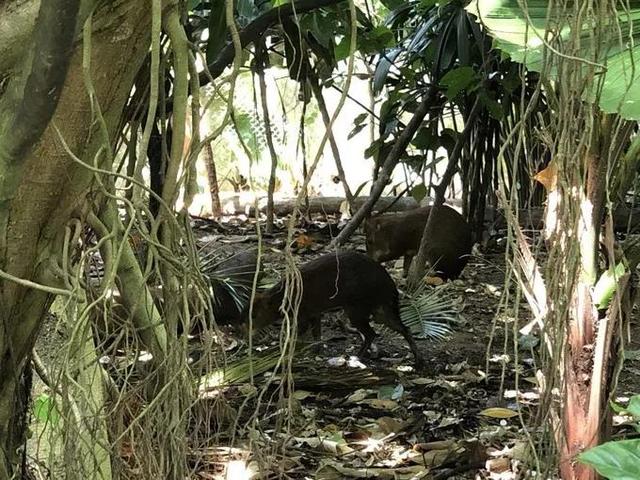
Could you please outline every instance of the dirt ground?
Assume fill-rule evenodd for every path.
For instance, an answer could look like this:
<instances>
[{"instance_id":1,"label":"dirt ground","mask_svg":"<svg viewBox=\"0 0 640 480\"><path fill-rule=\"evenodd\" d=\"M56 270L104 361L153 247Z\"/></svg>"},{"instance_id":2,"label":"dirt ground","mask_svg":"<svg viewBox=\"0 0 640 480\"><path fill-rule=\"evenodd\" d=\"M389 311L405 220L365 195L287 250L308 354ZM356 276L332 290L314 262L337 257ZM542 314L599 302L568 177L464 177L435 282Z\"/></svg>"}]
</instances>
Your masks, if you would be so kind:
<instances>
[{"instance_id":1,"label":"dirt ground","mask_svg":"<svg viewBox=\"0 0 640 480\"><path fill-rule=\"evenodd\" d=\"M457 304L460 321L446 340L417 340L427 366L418 372L411 368L411 356L404 338L382 331L377 341L380 350L377 359L353 359L360 345L360 339L342 329L335 313L324 316L322 343L297 355L293 370L295 385L293 421L288 424L288 435L251 440L248 428L240 432L232 451L225 448L224 437L217 437L218 446L206 442L192 445L199 466L193 478L221 478L225 469L230 478L243 478L262 461L272 465L272 474L281 473L287 478L357 478L510 479L522 474L528 461L523 423L530 421L538 401L535 385L537 346L533 337L523 337L516 331L531 319L524 303L515 319L512 307L504 309L505 254L497 246L491 251L476 251L460 278L446 285L446 292ZM234 219L221 225L202 219L193 220L198 242L227 255L257 244L252 224ZM326 251L336 227L318 221L297 232L297 257L301 264ZM637 334L632 334L617 388L620 397L640 393L640 345ZM278 252L285 246L285 233L283 228L271 236L264 235L266 282L276 282L282 265ZM45 326L36 348L46 362L65 340L53 318ZM251 404L260 412L257 429L274 435L276 417L271 416L273 406ZM251 389L245 385L234 385L223 393L236 413ZM403 282L400 261L385 264L401 289ZM364 235L356 234L345 248L364 251ZM276 345L278 340L270 337L253 347L257 356L265 348ZM255 382L258 389L269 379L268 374L259 374ZM47 389L36 379L34 399ZM36 451L31 443L31 456L43 458L42 444ZM631 331L636 333L640 327L635 315ZM231 466L240 463L238 474L232 474ZM34 418L33 430L39 432L38 420ZM275 452L273 443L283 447Z\"/></svg>"}]
</instances>

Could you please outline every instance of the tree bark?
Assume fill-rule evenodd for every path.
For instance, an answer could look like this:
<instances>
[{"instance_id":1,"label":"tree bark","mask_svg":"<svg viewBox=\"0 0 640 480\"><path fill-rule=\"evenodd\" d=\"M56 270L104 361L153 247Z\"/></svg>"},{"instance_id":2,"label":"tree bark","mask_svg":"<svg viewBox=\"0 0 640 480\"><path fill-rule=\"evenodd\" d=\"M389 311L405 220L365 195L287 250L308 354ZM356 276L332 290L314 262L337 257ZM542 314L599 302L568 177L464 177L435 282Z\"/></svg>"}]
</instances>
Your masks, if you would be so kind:
<instances>
[{"instance_id":1,"label":"tree bark","mask_svg":"<svg viewBox=\"0 0 640 480\"><path fill-rule=\"evenodd\" d=\"M27 154L22 162L23 174L16 177L15 194L6 203L7 229L2 232L0 262L5 277L0 284L1 325L0 332L0 438L6 439L13 422L13 406L20 376L36 338L39 326L49 302L50 293L8 280L8 276L50 285L58 280L49 268L51 263L60 262L60 253L56 247L67 223L83 206L93 178L93 173L77 164L64 148L54 127L49 125L32 152ZM96 97L111 135L117 125L136 72L147 50L148 8L138 2L122 0L94 12L94 21L101 25L94 29L91 72ZM94 158L104 139L94 132L95 124L85 85L82 44L74 47L67 75L53 118L55 125L68 146L79 157ZM13 470L16 464L14 454L17 446L3 443L0 448L0 476ZM6 108L9 99L5 96L0 107Z\"/></svg>"},{"instance_id":2,"label":"tree bark","mask_svg":"<svg viewBox=\"0 0 640 480\"><path fill-rule=\"evenodd\" d=\"M215 162L213 156L213 150L209 142L205 145L203 156L207 171L210 195L211 196L212 210L213 217L217 219L222 216L222 208L219 195L219 187Z\"/></svg>"}]
</instances>

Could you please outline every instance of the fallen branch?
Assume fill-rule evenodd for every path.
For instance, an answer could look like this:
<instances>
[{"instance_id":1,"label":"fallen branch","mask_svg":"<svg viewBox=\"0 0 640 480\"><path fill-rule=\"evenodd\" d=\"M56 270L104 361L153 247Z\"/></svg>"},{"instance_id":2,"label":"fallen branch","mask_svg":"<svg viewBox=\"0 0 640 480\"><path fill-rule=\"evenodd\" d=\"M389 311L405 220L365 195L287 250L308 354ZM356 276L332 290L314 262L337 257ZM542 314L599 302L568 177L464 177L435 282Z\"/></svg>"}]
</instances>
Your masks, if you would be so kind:
<instances>
[{"instance_id":1,"label":"fallen branch","mask_svg":"<svg viewBox=\"0 0 640 480\"><path fill-rule=\"evenodd\" d=\"M240 194L221 199L223 212L228 215L244 214L253 216L255 211L255 197ZM336 214L340 212L342 206L346 201L345 197L311 197L309 200L309 213L317 213ZM404 211L419 207L419 203L411 197L402 197L396 200L396 197L380 197L373 206L372 210L379 211ZM274 202L274 211L276 215L280 216L291 215L296 204L296 198L286 198ZM370 199L370 197L362 196L353 198L355 207L359 208ZM266 196L258 199L258 207L261 213L266 213Z\"/></svg>"}]
</instances>

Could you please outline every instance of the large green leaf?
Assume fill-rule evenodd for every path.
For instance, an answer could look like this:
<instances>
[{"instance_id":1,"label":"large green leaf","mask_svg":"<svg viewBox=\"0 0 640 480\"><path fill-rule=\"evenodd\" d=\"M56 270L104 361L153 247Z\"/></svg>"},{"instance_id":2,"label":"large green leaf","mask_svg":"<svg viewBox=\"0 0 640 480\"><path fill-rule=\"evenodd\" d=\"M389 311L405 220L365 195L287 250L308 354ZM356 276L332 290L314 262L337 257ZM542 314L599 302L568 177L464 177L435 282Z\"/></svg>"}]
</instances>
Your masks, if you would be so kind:
<instances>
[{"instance_id":1,"label":"large green leaf","mask_svg":"<svg viewBox=\"0 0 640 480\"><path fill-rule=\"evenodd\" d=\"M609 442L603 444L586 451L578 456L579 461L589 465L596 469L599 474L611 480L637 480L640 476L640 440L636 439L632 440L628 440Z\"/></svg>"},{"instance_id":2,"label":"large green leaf","mask_svg":"<svg viewBox=\"0 0 640 480\"><path fill-rule=\"evenodd\" d=\"M474 0L467 7L488 30L494 39L494 45L509 55L513 60L526 65L529 70L541 71L545 46L544 38L548 19L553 25L557 36L556 40L569 37L571 30L569 24L558 22L558 11L548 11L549 2L545 0L528 0L525 12L519 0ZM619 2L630 8L626 10L619 10L617 27L613 25L611 38L607 45L601 46L601 51L606 51L606 57L600 62L605 64L604 76L598 102L601 109L607 113L619 113L623 118L640 121L640 70L634 67L640 63L640 0L632 0L628 2ZM585 23L581 33L581 45L586 58L591 48L594 25ZM592 91L587 99L592 101L597 97ZM550 43L557 46L558 42L551 39Z\"/></svg>"},{"instance_id":3,"label":"large green leaf","mask_svg":"<svg viewBox=\"0 0 640 480\"><path fill-rule=\"evenodd\" d=\"M222 49L226 45L227 29L225 11L225 4L224 0L213 0L211 6L211 11L209 17L209 38L207 44L206 55L208 64L214 62Z\"/></svg>"}]
</instances>

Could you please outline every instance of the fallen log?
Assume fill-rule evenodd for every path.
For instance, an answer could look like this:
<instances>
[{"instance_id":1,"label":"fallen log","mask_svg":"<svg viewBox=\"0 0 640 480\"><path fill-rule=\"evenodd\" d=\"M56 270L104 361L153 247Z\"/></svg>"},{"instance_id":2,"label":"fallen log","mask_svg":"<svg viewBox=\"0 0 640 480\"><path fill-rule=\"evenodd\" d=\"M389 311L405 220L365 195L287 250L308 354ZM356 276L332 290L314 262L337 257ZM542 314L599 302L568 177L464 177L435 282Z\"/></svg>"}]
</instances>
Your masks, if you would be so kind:
<instances>
[{"instance_id":1,"label":"fallen log","mask_svg":"<svg viewBox=\"0 0 640 480\"><path fill-rule=\"evenodd\" d=\"M224 215L235 215L244 214L250 216L254 215L255 196L250 192L226 194L221 194ZM640 207L631 208L623 204L614 211L614 229L619 232L640 232ZM419 204L411 197L399 197L388 196L380 198L374 207L374 212L386 211L391 212L405 211L431 203L430 199L423 199ZM309 197L309 213L314 214L323 213L331 215L340 213L346 201L344 197ZM534 207L527 209L520 209L518 214L520 226L525 229L533 229L538 230L542 228L544 217L544 207ZM493 207L488 206L485 213L485 226L497 230L506 229L506 220L501 209L495 211ZM281 216L291 215L296 202L296 198L281 198L275 200L274 208L276 215ZM258 206L261 213L266 213L266 196L258 195ZM448 199L444 202L459 210L462 202L458 199ZM365 196L359 196L354 199L356 210L369 198Z\"/></svg>"},{"instance_id":2,"label":"fallen log","mask_svg":"<svg viewBox=\"0 0 640 480\"><path fill-rule=\"evenodd\" d=\"M613 215L614 225L614 230L618 232L636 232L640 231L640 207L631 208L625 205L621 205L615 210ZM535 207L527 209L520 209L518 213L518 221L521 228L528 229L538 230L543 227L544 215L544 207ZM488 225L491 225L494 230L506 229L506 220L501 210L497 211L495 215L495 220L490 220L493 216L493 208L489 207L485 216L488 221Z\"/></svg>"},{"instance_id":3,"label":"fallen log","mask_svg":"<svg viewBox=\"0 0 640 480\"><path fill-rule=\"evenodd\" d=\"M250 195L236 194L221 199L223 211L225 215L235 215L242 214L253 216L254 214L255 197ZM309 214L323 213L328 214L337 214L344 210L345 197L309 197ZM374 211L403 211L419 207L418 202L411 197L402 197L396 200L396 197L389 196L380 198L374 207ZM276 215L281 216L291 215L296 204L296 198L281 198L274 201L274 211ZM266 198L258 197L258 207L261 213L266 212ZM369 197L361 196L354 198L355 208L359 208ZM300 210L304 211L304 206L302 205Z\"/></svg>"}]
</instances>

